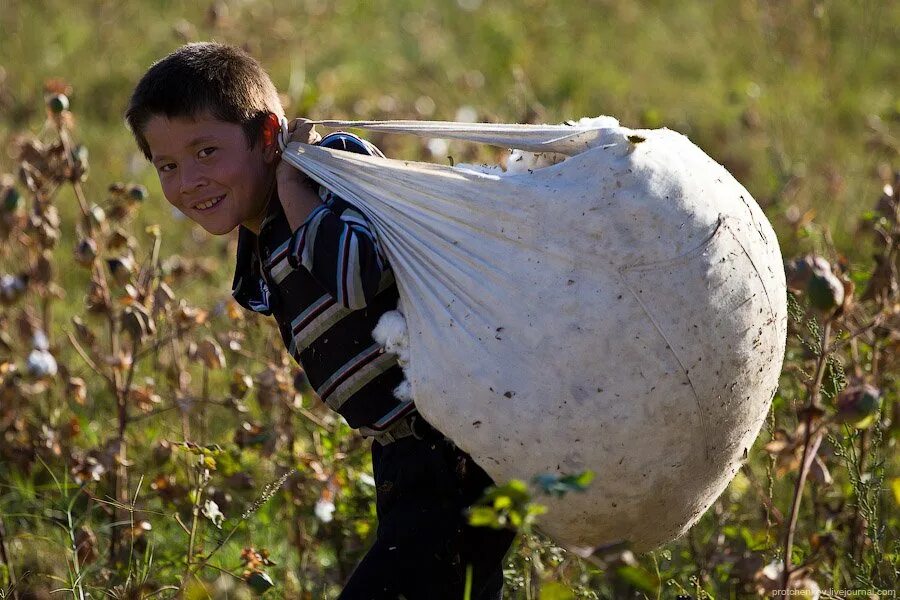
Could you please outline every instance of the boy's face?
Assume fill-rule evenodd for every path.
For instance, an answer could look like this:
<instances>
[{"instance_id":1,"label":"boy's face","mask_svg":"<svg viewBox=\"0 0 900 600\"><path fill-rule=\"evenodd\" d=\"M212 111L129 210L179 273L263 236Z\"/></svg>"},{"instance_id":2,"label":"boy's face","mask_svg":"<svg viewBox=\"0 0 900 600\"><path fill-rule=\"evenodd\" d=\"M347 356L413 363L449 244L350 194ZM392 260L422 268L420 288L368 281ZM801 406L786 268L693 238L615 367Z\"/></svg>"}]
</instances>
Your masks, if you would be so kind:
<instances>
[{"instance_id":1,"label":"boy's face","mask_svg":"<svg viewBox=\"0 0 900 600\"><path fill-rule=\"evenodd\" d=\"M275 148L258 142L253 149L249 149L244 131L240 125L219 120L205 114L195 118L185 117L168 118L157 114L147 124L143 132L151 151L151 159L157 171L167 201L209 232L216 235L226 234L242 223L257 232L270 188L274 183Z\"/></svg>"}]
</instances>

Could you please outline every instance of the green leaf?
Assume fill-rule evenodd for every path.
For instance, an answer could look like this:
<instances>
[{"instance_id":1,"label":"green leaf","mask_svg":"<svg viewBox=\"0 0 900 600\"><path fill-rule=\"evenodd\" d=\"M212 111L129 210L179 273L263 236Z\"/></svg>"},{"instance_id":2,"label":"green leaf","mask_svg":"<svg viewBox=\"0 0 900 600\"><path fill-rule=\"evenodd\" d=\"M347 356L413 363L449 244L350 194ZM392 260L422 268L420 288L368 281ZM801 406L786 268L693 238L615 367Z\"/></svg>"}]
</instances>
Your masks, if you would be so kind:
<instances>
[{"instance_id":1,"label":"green leaf","mask_svg":"<svg viewBox=\"0 0 900 600\"><path fill-rule=\"evenodd\" d=\"M468 513L469 524L474 527L486 527L499 528L497 513L489 507L479 507L481 506L471 508Z\"/></svg>"},{"instance_id":2,"label":"green leaf","mask_svg":"<svg viewBox=\"0 0 900 600\"><path fill-rule=\"evenodd\" d=\"M511 511L509 514L509 521L514 527L518 529L522 525L523 521L521 514L517 511Z\"/></svg>"},{"instance_id":3,"label":"green leaf","mask_svg":"<svg viewBox=\"0 0 900 600\"><path fill-rule=\"evenodd\" d=\"M652 575L643 569L639 567L628 565L618 567L617 572L618 576L627 582L645 592L652 594L656 592L659 584L658 580Z\"/></svg>"},{"instance_id":4,"label":"green leaf","mask_svg":"<svg viewBox=\"0 0 900 600\"><path fill-rule=\"evenodd\" d=\"M574 592L569 588L561 583L554 581L550 581L542 584L540 590L540 596L541 600L574 600L575 598Z\"/></svg>"}]
</instances>

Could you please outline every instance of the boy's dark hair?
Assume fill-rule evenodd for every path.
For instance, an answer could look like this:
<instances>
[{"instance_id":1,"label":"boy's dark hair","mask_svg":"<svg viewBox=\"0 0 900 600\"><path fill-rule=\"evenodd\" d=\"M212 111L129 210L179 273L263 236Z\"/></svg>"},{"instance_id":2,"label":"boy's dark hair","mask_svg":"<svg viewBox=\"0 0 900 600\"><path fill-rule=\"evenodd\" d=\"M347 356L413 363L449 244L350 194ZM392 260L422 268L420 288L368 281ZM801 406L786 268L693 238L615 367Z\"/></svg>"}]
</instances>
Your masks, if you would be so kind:
<instances>
[{"instance_id":1,"label":"boy's dark hair","mask_svg":"<svg viewBox=\"0 0 900 600\"><path fill-rule=\"evenodd\" d=\"M198 116L206 112L216 119L239 124L243 127L250 148L254 147L268 112L283 118L284 113L275 87L267 73L255 59L239 48L212 42L186 44L153 64L143 76L133 91L125 116L126 121L140 149L147 159L151 161L151 152L144 134L145 127L154 116L161 115L169 118Z\"/></svg>"}]
</instances>

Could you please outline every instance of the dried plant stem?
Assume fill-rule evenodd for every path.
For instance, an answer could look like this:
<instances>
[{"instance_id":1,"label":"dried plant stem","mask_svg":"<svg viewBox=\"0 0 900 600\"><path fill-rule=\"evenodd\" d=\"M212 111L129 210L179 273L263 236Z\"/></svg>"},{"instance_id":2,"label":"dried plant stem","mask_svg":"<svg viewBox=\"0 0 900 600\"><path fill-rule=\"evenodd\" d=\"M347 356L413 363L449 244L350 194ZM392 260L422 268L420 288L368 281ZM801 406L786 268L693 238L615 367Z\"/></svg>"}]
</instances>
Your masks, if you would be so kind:
<instances>
[{"instance_id":1,"label":"dried plant stem","mask_svg":"<svg viewBox=\"0 0 900 600\"><path fill-rule=\"evenodd\" d=\"M696 567L699 581L704 585L707 581L707 567L705 557L702 557L699 549L697 546L692 530L688 530L687 539L692 561Z\"/></svg>"},{"instance_id":2,"label":"dried plant stem","mask_svg":"<svg viewBox=\"0 0 900 600\"><path fill-rule=\"evenodd\" d=\"M891 313L891 308L885 308L863 325L859 327L846 337L836 340L828 350L829 354L834 352L842 348L849 343L853 342L860 336L870 332L877 327L881 326Z\"/></svg>"},{"instance_id":3,"label":"dried plant stem","mask_svg":"<svg viewBox=\"0 0 900 600\"><path fill-rule=\"evenodd\" d=\"M296 436L293 424L294 413L292 409L291 403L288 398L284 398L281 404L282 423L283 431L287 453L291 464L296 464L298 458L295 454ZM299 527L297 526L302 520L301 510L297 503L293 501L293 497L296 486L293 485L288 487L287 495L294 512L293 519L294 526L291 535L293 545L297 554L298 564L302 563L304 552L304 544Z\"/></svg>"},{"instance_id":4,"label":"dried plant stem","mask_svg":"<svg viewBox=\"0 0 900 600\"><path fill-rule=\"evenodd\" d=\"M848 548L847 555L856 560L860 559L857 555L860 545L860 539L863 534L862 522L860 518L860 504L858 500L854 505L853 514L849 525ZM860 435L859 441L860 445L858 460L858 473L864 473L869 431L864 429Z\"/></svg>"},{"instance_id":5,"label":"dried plant stem","mask_svg":"<svg viewBox=\"0 0 900 600\"><path fill-rule=\"evenodd\" d=\"M771 515L774 519L777 525L781 525L784 520L783 514L774 504L771 498L762 485L756 478L747 464L741 466L741 470L747 478L760 500L767 507L767 515Z\"/></svg>"},{"instance_id":6,"label":"dried plant stem","mask_svg":"<svg viewBox=\"0 0 900 600\"><path fill-rule=\"evenodd\" d=\"M47 337L48 342L52 345L53 341L52 337L52 303L51 298L46 290L41 300L42 304L41 316L42 322L42 329Z\"/></svg>"},{"instance_id":7,"label":"dried plant stem","mask_svg":"<svg viewBox=\"0 0 900 600\"><path fill-rule=\"evenodd\" d=\"M784 546L783 569L781 585L782 589L787 591L789 578L791 573L791 554L804 484L811 465L815 457L824 434L824 429L820 428L814 435L812 431L813 421L813 409L818 406L818 401L828 356L827 350L831 333L831 320L827 319L824 324L819 355L817 359L815 377L809 390L808 401L804 411L805 415L805 423L804 442L800 470L796 481Z\"/></svg>"},{"instance_id":8,"label":"dried plant stem","mask_svg":"<svg viewBox=\"0 0 900 600\"><path fill-rule=\"evenodd\" d=\"M208 433L208 411L207 406L210 402L209 375L209 367L204 364L202 374L202 405L200 413L200 437L198 441L202 444L207 439Z\"/></svg>"},{"instance_id":9,"label":"dried plant stem","mask_svg":"<svg viewBox=\"0 0 900 600\"><path fill-rule=\"evenodd\" d=\"M185 370L182 359L183 355L181 345L181 336L184 332L178 328L176 323L175 333L170 339L173 352L172 357L178 374L177 379L177 393L183 393L181 373ZM176 398L176 403L178 407L181 418L183 440L191 439L190 432L189 410L180 402ZM172 310L170 306L165 306L166 320L171 323L175 322L173 318Z\"/></svg>"},{"instance_id":10,"label":"dried plant stem","mask_svg":"<svg viewBox=\"0 0 900 600\"><path fill-rule=\"evenodd\" d=\"M112 388L114 383L111 377L105 373L101 371L79 343L74 337L71 332L67 330L66 333L68 339L76 351L85 363Z\"/></svg>"},{"instance_id":11,"label":"dried plant stem","mask_svg":"<svg viewBox=\"0 0 900 600\"><path fill-rule=\"evenodd\" d=\"M12 563L10 561L6 546L5 535L5 527L1 514L0 517L0 561L6 566L12 593L12 600L18 600L17 581Z\"/></svg>"},{"instance_id":12,"label":"dried plant stem","mask_svg":"<svg viewBox=\"0 0 900 600\"><path fill-rule=\"evenodd\" d=\"M192 566L194 551L194 547L198 525L200 509L205 483L203 482L204 476L202 469L198 474L198 478L196 490L196 495L194 503L192 507L192 516L189 534L188 548L184 573L181 584L182 590L196 570L192 571Z\"/></svg>"},{"instance_id":13,"label":"dried plant stem","mask_svg":"<svg viewBox=\"0 0 900 600\"><path fill-rule=\"evenodd\" d=\"M201 569L207 566L212 557L226 544L237 531L241 524L245 521L274 495L281 487L288 478L296 472L296 468L292 468L272 483L265 485L262 493L241 516L238 523L235 524L225 537L220 540L216 547L203 558L198 561L193 570L194 575Z\"/></svg>"},{"instance_id":14,"label":"dried plant stem","mask_svg":"<svg viewBox=\"0 0 900 600\"><path fill-rule=\"evenodd\" d=\"M71 590L77 600L84 600L86 598L82 584L82 576L80 563L79 559L78 548L75 537L75 528L72 519L72 514L71 510L66 510L67 522L67 529L73 554L73 560L75 575L75 589Z\"/></svg>"}]
</instances>

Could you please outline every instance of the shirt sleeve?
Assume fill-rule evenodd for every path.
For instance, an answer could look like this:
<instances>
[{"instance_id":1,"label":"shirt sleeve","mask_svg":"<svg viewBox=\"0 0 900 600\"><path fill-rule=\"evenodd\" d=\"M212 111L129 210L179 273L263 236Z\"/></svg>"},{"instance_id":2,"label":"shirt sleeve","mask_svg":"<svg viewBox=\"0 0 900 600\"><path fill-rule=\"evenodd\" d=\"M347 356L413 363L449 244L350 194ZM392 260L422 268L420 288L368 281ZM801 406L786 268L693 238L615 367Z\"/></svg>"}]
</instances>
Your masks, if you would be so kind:
<instances>
[{"instance_id":1,"label":"shirt sleeve","mask_svg":"<svg viewBox=\"0 0 900 600\"><path fill-rule=\"evenodd\" d=\"M288 247L288 262L294 269L305 268L342 305L353 310L364 308L392 275L390 268L369 223L361 212L348 202L324 189L321 195L325 203L315 209L292 235Z\"/></svg>"}]
</instances>

